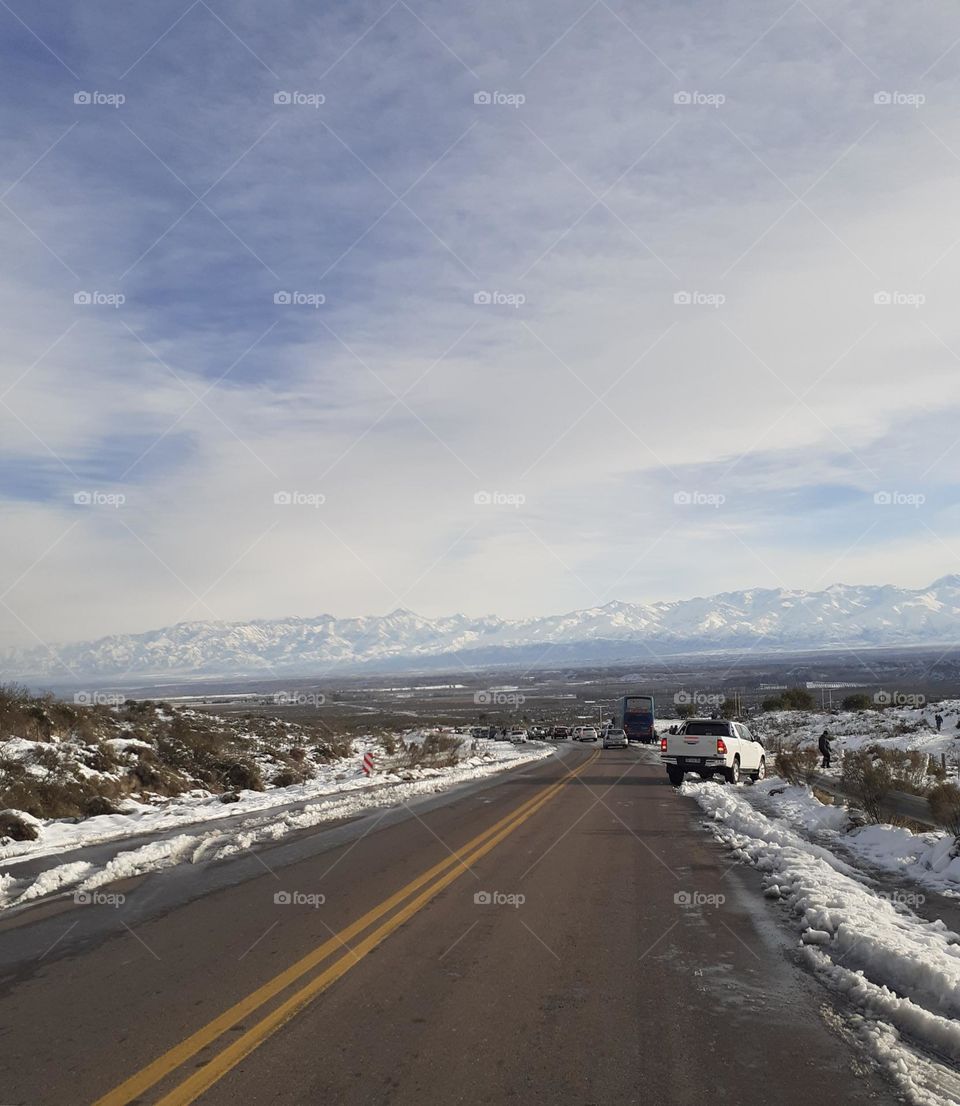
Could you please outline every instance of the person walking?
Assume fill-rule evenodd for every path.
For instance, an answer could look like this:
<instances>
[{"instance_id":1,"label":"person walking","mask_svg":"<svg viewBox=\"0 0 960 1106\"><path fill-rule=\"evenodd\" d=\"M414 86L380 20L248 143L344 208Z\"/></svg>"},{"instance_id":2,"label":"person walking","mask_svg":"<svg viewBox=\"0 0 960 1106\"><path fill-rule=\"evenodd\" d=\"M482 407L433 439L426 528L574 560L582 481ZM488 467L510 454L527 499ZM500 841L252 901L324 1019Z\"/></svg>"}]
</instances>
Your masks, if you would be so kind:
<instances>
[{"instance_id":1,"label":"person walking","mask_svg":"<svg viewBox=\"0 0 960 1106\"><path fill-rule=\"evenodd\" d=\"M830 741L832 740L827 729L825 729L820 736L818 743L818 748L822 756L821 768L825 769L829 769L831 761Z\"/></svg>"},{"instance_id":2,"label":"person walking","mask_svg":"<svg viewBox=\"0 0 960 1106\"><path fill-rule=\"evenodd\" d=\"M935 721L937 732L940 732L942 727L943 722L943 718L941 714L937 713L935 715Z\"/></svg>"}]
</instances>

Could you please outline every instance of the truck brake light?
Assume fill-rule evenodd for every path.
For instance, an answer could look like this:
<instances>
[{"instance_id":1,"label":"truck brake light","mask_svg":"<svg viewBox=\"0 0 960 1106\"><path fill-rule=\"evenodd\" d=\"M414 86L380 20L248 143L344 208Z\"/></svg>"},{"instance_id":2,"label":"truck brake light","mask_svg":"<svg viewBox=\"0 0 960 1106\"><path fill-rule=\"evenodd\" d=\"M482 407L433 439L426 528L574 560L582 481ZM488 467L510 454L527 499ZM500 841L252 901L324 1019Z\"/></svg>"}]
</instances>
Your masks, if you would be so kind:
<instances>
[{"instance_id":1,"label":"truck brake light","mask_svg":"<svg viewBox=\"0 0 960 1106\"><path fill-rule=\"evenodd\" d=\"M718 737L716 751L718 755L726 755L727 751L727 748L723 739Z\"/></svg>"},{"instance_id":2,"label":"truck brake light","mask_svg":"<svg viewBox=\"0 0 960 1106\"><path fill-rule=\"evenodd\" d=\"M660 742L660 748L662 753L667 751L667 738L663 737Z\"/></svg>"}]
</instances>

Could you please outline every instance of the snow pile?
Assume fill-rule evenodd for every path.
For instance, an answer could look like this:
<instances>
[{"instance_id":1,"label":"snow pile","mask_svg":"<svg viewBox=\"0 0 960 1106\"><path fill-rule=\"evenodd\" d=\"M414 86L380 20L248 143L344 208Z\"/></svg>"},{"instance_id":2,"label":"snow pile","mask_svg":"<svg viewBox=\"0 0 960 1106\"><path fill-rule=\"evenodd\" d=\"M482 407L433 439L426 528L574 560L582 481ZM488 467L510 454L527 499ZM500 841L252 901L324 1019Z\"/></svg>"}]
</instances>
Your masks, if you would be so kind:
<instances>
[{"instance_id":1,"label":"snow pile","mask_svg":"<svg viewBox=\"0 0 960 1106\"><path fill-rule=\"evenodd\" d=\"M907 829L888 825L871 825L847 830L849 819L846 807L822 804L807 787L785 785L782 780L771 777L751 789L750 799L809 834L831 836L842 835L843 848L877 867L896 872L945 894L960 897L960 851L950 833L936 831L914 833Z\"/></svg>"},{"instance_id":2,"label":"snow pile","mask_svg":"<svg viewBox=\"0 0 960 1106\"><path fill-rule=\"evenodd\" d=\"M828 849L805 839L781 818L771 818L754 807L741 790L706 782L683 784L682 793L695 798L712 819L713 832L741 858L763 871L766 897L783 902L797 919L803 959L823 981L844 995L860 1015L854 1022L855 1033L912 1102L926 1104L950 1101L941 1087L929 1075L930 1055L920 1065L915 1048L960 1063L960 939L940 921L928 922L871 889L862 875Z\"/></svg>"},{"instance_id":3,"label":"snow pile","mask_svg":"<svg viewBox=\"0 0 960 1106\"><path fill-rule=\"evenodd\" d=\"M372 783L362 773L358 756L348 769L343 763L330 766L323 778L267 792L242 791L237 802L226 807L217 799L206 796L195 802L177 802L160 811L148 807L131 815L112 815L74 823L44 822L38 841L13 843L0 850L0 855L22 859L63 851L65 840L78 847L149 833L158 834L157 839L96 864L80 860L53 866L34 877L16 879L16 870L0 879L0 907L11 907L58 891L85 891L129 877L179 864L221 859L256 845L276 841L291 833L324 822L355 816L374 808L393 805L470 780L554 755L554 747L533 742L519 748L504 742L480 742L477 753L448 768L423 767L375 776ZM199 826L195 831L169 835L171 829ZM228 823L203 829L201 823L215 819Z\"/></svg>"}]
</instances>

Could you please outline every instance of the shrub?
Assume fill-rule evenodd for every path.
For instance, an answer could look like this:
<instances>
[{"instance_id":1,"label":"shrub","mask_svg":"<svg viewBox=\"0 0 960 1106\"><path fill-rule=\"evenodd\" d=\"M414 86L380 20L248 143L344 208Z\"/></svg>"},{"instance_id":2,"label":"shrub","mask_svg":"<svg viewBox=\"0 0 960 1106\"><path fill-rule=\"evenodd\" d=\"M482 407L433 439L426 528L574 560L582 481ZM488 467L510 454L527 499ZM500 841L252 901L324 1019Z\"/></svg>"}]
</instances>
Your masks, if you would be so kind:
<instances>
[{"instance_id":1,"label":"shrub","mask_svg":"<svg viewBox=\"0 0 960 1106\"><path fill-rule=\"evenodd\" d=\"M783 692L780 698L783 705L783 709L790 710L804 710L808 711L813 709L815 705L815 701L813 696L809 691L804 688L798 687L790 688Z\"/></svg>"},{"instance_id":2,"label":"shrub","mask_svg":"<svg viewBox=\"0 0 960 1106\"><path fill-rule=\"evenodd\" d=\"M94 795L87 799L83 805L83 812L86 817L94 817L119 813L118 808L106 797L102 795Z\"/></svg>"},{"instance_id":3,"label":"shrub","mask_svg":"<svg viewBox=\"0 0 960 1106\"><path fill-rule=\"evenodd\" d=\"M841 777L841 783L851 797L858 801L863 810L876 822L882 821L882 808L886 797L894 788L894 779L889 762L880 757L876 757L867 750L848 752L844 755Z\"/></svg>"},{"instance_id":4,"label":"shrub","mask_svg":"<svg viewBox=\"0 0 960 1106\"><path fill-rule=\"evenodd\" d=\"M253 790L260 791L264 790L264 783L259 769L256 765L249 761L239 759L223 761L217 766L221 784L225 789L234 790Z\"/></svg>"},{"instance_id":5,"label":"shrub","mask_svg":"<svg viewBox=\"0 0 960 1106\"><path fill-rule=\"evenodd\" d=\"M938 822L955 835L960 837L960 788L951 783L941 783L932 789L929 798L932 815Z\"/></svg>"},{"instance_id":6,"label":"shrub","mask_svg":"<svg viewBox=\"0 0 960 1106\"><path fill-rule=\"evenodd\" d=\"M856 693L846 696L842 701L842 709L849 711L860 711L869 709L875 705L870 695L863 693Z\"/></svg>"},{"instance_id":7,"label":"shrub","mask_svg":"<svg viewBox=\"0 0 960 1106\"><path fill-rule=\"evenodd\" d=\"M0 811L0 838L5 837L17 841L32 841L37 839L38 832L35 826L21 816L18 811L12 810Z\"/></svg>"},{"instance_id":8,"label":"shrub","mask_svg":"<svg viewBox=\"0 0 960 1106\"><path fill-rule=\"evenodd\" d=\"M278 787L288 787L297 784L303 783L305 778L303 772L291 767L285 767L276 772L271 781L271 786Z\"/></svg>"},{"instance_id":9,"label":"shrub","mask_svg":"<svg viewBox=\"0 0 960 1106\"><path fill-rule=\"evenodd\" d=\"M784 778L790 783L796 785L804 785L812 783L818 773L820 759L817 748L811 747L801 747L797 744L781 748L775 759L775 767L776 773Z\"/></svg>"}]
</instances>

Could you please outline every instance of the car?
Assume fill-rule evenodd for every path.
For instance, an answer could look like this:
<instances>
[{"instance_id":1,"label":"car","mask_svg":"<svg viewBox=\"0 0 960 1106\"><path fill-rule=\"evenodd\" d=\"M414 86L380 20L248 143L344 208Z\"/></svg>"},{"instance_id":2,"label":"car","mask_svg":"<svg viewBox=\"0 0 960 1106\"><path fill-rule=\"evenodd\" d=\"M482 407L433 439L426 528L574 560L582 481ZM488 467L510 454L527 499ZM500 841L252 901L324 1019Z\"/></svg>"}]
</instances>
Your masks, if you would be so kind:
<instances>
[{"instance_id":1,"label":"car","mask_svg":"<svg viewBox=\"0 0 960 1106\"><path fill-rule=\"evenodd\" d=\"M604 732L603 739L603 748L627 748L629 744L625 731L621 729L609 729Z\"/></svg>"},{"instance_id":2,"label":"car","mask_svg":"<svg viewBox=\"0 0 960 1106\"><path fill-rule=\"evenodd\" d=\"M597 730L592 727L581 727L579 735L576 739L582 742L596 742L598 738Z\"/></svg>"},{"instance_id":3,"label":"car","mask_svg":"<svg viewBox=\"0 0 960 1106\"><path fill-rule=\"evenodd\" d=\"M571 736L571 731L569 727L563 726L554 726L551 735L553 740L568 740Z\"/></svg>"},{"instance_id":4,"label":"car","mask_svg":"<svg viewBox=\"0 0 960 1106\"><path fill-rule=\"evenodd\" d=\"M526 730L519 728L514 728L509 731L507 738L511 743L526 743L528 740L528 736Z\"/></svg>"},{"instance_id":5,"label":"car","mask_svg":"<svg viewBox=\"0 0 960 1106\"><path fill-rule=\"evenodd\" d=\"M754 781L763 779L766 774L765 750L762 744L742 722L716 719L689 719L679 726L676 733L664 735L661 739L661 761L665 765L669 781L676 786L682 783L685 773L694 772L706 780L716 776L735 785L744 777Z\"/></svg>"}]
</instances>

